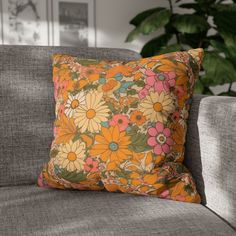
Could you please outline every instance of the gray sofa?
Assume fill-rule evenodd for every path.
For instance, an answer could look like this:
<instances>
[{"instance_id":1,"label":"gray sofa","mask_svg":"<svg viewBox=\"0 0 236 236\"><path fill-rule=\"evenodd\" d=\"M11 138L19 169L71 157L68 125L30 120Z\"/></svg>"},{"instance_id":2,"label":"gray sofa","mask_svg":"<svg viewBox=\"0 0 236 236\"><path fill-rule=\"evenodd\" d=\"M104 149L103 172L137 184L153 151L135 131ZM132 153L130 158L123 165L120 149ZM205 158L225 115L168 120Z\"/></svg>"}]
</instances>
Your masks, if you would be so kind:
<instances>
[{"instance_id":1,"label":"gray sofa","mask_svg":"<svg viewBox=\"0 0 236 236\"><path fill-rule=\"evenodd\" d=\"M65 53L79 56L83 58L99 58L123 60L130 60L139 58L138 54L128 50L116 49L105 49L52 47L0 46L0 236L30 235L139 235L236 235L236 98L194 96L190 115L187 138L185 163L192 173L197 183L198 190L202 198L202 204L192 204L160 199L153 197L143 197L126 194L116 193L43 189L36 186L37 177L43 164L47 162L50 146L53 136L52 130L54 115L53 85L51 75L51 54L56 53Z\"/></svg>"}]
</instances>

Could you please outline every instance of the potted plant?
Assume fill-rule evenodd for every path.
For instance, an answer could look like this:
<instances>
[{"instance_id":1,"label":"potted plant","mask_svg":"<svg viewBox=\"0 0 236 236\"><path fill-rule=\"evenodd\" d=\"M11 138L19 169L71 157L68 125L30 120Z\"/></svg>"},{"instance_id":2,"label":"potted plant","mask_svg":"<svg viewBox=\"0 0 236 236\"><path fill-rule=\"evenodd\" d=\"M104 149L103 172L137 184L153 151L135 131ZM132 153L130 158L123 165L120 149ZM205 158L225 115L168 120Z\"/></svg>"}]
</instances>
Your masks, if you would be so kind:
<instances>
[{"instance_id":1,"label":"potted plant","mask_svg":"<svg viewBox=\"0 0 236 236\"><path fill-rule=\"evenodd\" d=\"M229 84L227 91L221 93L216 95L221 95L236 96L236 91L231 90L233 83L236 82L236 0L231 1L217 0L196 0L190 3L181 3L181 0L168 0L169 4L169 8L159 7L147 10L135 16L129 23L136 27L129 33L126 41L130 42L134 40L140 35L148 35L162 29L163 33L146 43L143 47L141 53L142 57L147 57L163 53L201 47L205 50L205 56L203 62L203 66L204 72L202 72L195 88L195 93L209 94L214 95L211 87L218 85ZM194 13L182 14L178 14L173 11L175 4L180 8L191 10Z\"/></svg>"}]
</instances>

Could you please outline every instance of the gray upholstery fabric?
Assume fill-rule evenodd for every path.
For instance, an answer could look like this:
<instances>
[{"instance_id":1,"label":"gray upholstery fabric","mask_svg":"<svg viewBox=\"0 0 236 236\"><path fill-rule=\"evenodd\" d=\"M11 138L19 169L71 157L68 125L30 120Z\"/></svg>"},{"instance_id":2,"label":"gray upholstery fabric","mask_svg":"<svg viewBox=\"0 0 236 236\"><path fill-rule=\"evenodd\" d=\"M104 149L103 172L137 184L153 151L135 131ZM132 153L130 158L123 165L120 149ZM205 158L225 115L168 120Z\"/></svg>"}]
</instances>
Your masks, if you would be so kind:
<instances>
[{"instance_id":1,"label":"gray upholstery fabric","mask_svg":"<svg viewBox=\"0 0 236 236\"><path fill-rule=\"evenodd\" d=\"M159 199L154 197L143 197L117 193L98 192L68 191L43 189L33 186L19 186L17 187L2 187L0 194L0 235L9 236L36 236L77 235L96 235L100 236L123 235L157 235L168 236L172 235L191 236L200 236L224 235L228 236L235 235L235 231L223 221L203 206L199 204L193 204Z\"/></svg>"},{"instance_id":2,"label":"gray upholstery fabric","mask_svg":"<svg viewBox=\"0 0 236 236\"><path fill-rule=\"evenodd\" d=\"M231 235L232 231L230 227L201 205L164 201L154 198L135 197L123 194L95 193L48 190L39 189L32 186L18 187L1 187L5 186L25 184L31 184L35 182L42 166L49 158L49 151L52 138L52 128L54 117L54 111L53 88L51 72L51 55L55 53L63 53L80 56L82 58L95 58L126 61L140 58L138 54L128 50L110 49L50 47L0 46L0 230L0 235L75 235L79 232L90 235L100 235L104 232L110 235L120 235L124 234L137 235L141 232L148 235L160 233L164 235ZM205 204L236 227L236 161L235 156L236 140L236 98L194 96L191 110L187 138L185 162L196 180L198 189Z\"/></svg>"},{"instance_id":3,"label":"gray upholstery fabric","mask_svg":"<svg viewBox=\"0 0 236 236\"><path fill-rule=\"evenodd\" d=\"M76 55L82 58L91 58L117 60L132 60L140 58L139 54L128 50L116 49L88 48L48 47L18 46L0 46L0 186L34 183L44 162L48 161L49 155L49 150L52 139L52 128L54 117L54 106L51 61L51 56L55 53L60 53Z\"/></svg>"},{"instance_id":4,"label":"gray upholstery fabric","mask_svg":"<svg viewBox=\"0 0 236 236\"><path fill-rule=\"evenodd\" d=\"M193 175L197 183L198 190L201 194L204 204L229 222L233 226L236 228L236 98L228 97L210 97L198 96L194 98L190 114L187 138L186 153L185 163Z\"/></svg>"}]
</instances>

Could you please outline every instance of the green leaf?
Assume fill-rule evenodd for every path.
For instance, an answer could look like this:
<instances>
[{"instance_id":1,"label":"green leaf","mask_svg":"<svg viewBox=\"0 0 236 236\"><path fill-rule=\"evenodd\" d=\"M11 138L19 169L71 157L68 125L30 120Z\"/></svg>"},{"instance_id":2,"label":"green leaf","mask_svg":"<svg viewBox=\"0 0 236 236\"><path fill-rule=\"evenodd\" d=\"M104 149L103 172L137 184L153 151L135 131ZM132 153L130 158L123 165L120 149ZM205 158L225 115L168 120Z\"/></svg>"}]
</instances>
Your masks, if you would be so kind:
<instances>
[{"instance_id":1,"label":"green leaf","mask_svg":"<svg viewBox=\"0 0 236 236\"><path fill-rule=\"evenodd\" d=\"M163 9L163 10L156 12L152 14L143 21L140 25L140 32L144 34L145 35L147 35L151 33L164 26L169 22L171 15L171 14L170 10L166 9Z\"/></svg>"},{"instance_id":2,"label":"green leaf","mask_svg":"<svg viewBox=\"0 0 236 236\"><path fill-rule=\"evenodd\" d=\"M224 52L226 55L228 52L226 45L221 41L217 40L216 40L210 40L210 43L212 47L221 52Z\"/></svg>"},{"instance_id":3,"label":"green leaf","mask_svg":"<svg viewBox=\"0 0 236 236\"><path fill-rule=\"evenodd\" d=\"M229 96L236 97L236 91L234 91L230 90L232 91L223 92L217 95L220 96Z\"/></svg>"},{"instance_id":4,"label":"green leaf","mask_svg":"<svg viewBox=\"0 0 236 236\"><path fill-rule=\"evenodd\" d=\"M131 89L127 91L127 95L133 95L137 94L137 91L135 89Z\"/></svg>"},{"instance_id":5,"label":"green leaf","mask_svg":"<svg viewBox=\"0 0 236 236\"><path fill-rule=\"evenodd\" d=\"M236 39L236 23L235 25L236 19L236 4L221 4L216 6L216 11L213 11L213 20L223 38L228 37L234 38L234 42Z\"/></svg>"},{"instance_id":6,"label":"green leaf","mask_svg":"<svg viewBox=\"0 0 236 236\"><path fill-rule=\"evenodd\" d=\"M187 3L179 5L180 8L190 9L194 9L196 11L201 11L201 9L199 5L200 4L194 3Z\"/></svg>"},{"instance_id":7,"label":"green leaf","mask_svg":"<svg viewBox=\"0 0 236 236\"><path fill-rule=\"evenodd\" d=\"M52 149L50 152L50 156L51 158L55 158L59 152L57 149Z\"/></svg>"},{"instance_id":8,"label":"green leaf","mask_svg":"<svg viewBox=\"0 0 236 236\"><path fill-rule=\"evenodd\" d=\"M194 93L197 94L202 94L204 90L204 86L200 80L197 80L197 81L194 88Z\"/></svg>"},{"instance_id":9,"label":"green leaf","mask_svg":"<svg viewBox=\"0 0 236 236\"><path fill-rule=\"evenodd\" d=\"M137 26L139 25L148 17L152 14L154 13L162 10L166 8L162 8L158 7L156 8L150 9L142 12L136 15L130 22L130 24L135 25L133 26Z\"/></svg>"},{"instance_id":10,"label":"green leaf","mask_svg":"<svg viewBox=\"0 0 236 236\"><path fill-rule=\"evenodd\" d=\"M213 47L219 52L223 52L225 54L226 58L230 60L234 65L235 67L236 65L236 45L234 46L228 46L223 42L215 40L210 40L210 42L212 46Z\"/></svg>"},{"instance_id":11,"label":"green leaf","mask_svg":"<svg viewBox=\"0 0 236 236\"><path fill-rule=\"evenodd\" d=\"M161 47L160 50L156 51L156 54L163 54L171 52L176 52L181 50L182 49L180 45L178 44L171 44L173 45L169 45Z\"/></svg>"},{"instance_id":12,"label":"green leaf","mask_svg":"<svg viewBox=\"0 0 236 236\"><path fill-rule=\"evenodd\" d=\"M142 57L150 57L155 55L159 53L159 51L163 49L168 42L172 37L172 35L170 34L166 34L159 36L153 39L146 43L142 49L141 53Z\"/></svg>"},{"instance_id":13,"label":"green leaf","mask_svg":"<svg viewBox=\"0 0 236 236\"><path fill-rule=\"evenodd\" d=\"M185 34L180 34L180 40L182 43L183 44L188 45L192 48L196 48L200 47L207 48L209 46L209 42L205 39L206 37L207 31L203 31L195 34L191 34L183 33Z\"/></svg>"},{"instance_id":14,"label":"green leaf","mask_svg":"<svg viewBox=\"0 0 236 236\"><path fill-rule=\"evenodd\" d=\"M133 142L129 145L129 149L136 152L143 152L149 150L151 150L151 147L147 144L147 140L148 136L144 134L139 132L139 128L137 126L133 126L127 133L131 136L131 141Z\"/></svg>"},{"instance_id":15,"label":"green leaf","mask_svg":"<svg viewBox=\"0 0 236 236\"><path fill-rule=\"evenodd\" d=\"M229 83L235 81L236 75L236 71L232 63L228 60L215 53L208 53L210 52L206 53L205 54L203 61L203 67L206 73L204 77L204 83L208 85L209 86L222 85L225 83Z\"/></svg>"},{"instance_id":16,"label":"green leaf","mask_svg":"<svg viewBox=\"0 0 236 236\"><path fill-rule=\"evenodd\" d=\"M185 14L183 15L179 15L175 17L173 21L173 25L179 32L192 34L202 32L208 30L209 26L208 22L202 17L198 15L189 14Z\"/></svg>"},{"instance_id":17,"label":"green leaf","mask_svg":"<svg viewBox=\"0 0 236 236\"><path fill-rule=\"evenodd\" d=\"M236 44L236 38L235 34L229 33L231 32L226 32L225 30L219 29L219 32L222 37L224 40L226 45L229 46L235 46Z\"/></svg>"},{"instance_id":18,"label":"green leaf","mask_svg":"<svg viewBox=\"0 0 236 236\"><path fill-rule=\"evenodd\" d=\"M79 59L78 57L77 62L84 66L93 65L99 64L100 61L99 60L91 59Z\"/></svg>"},{"instance_id":19,"label":"green leaf","mask_svg":"<svg viewBox=\"0 0 236 236\"><path fill-rule=\"evenodd\" d=\"M145 82L142 80L137 80L135 83L136 85L140 87L144 87L145 86Z\"/></svg>"},{"instance_id":20,"label":"green leaf","mask_svg":"<svg viewBox=\"0 0 236 236\"><path fill-rule=\"evenodd\" d=\"M114 104L108 103L107 104L108 108L110 109L112 113L117 113L117 112L114 106L112 105Z\"/></svg>"},{"instance_id":21,"label":"green leaf","mask_svg":"<svg viewBox=\"0 0 236 236\"><path fill-rule=\"evenodd\" d=\"M74 136L75 137L71 140L74 142L75 142L80 139L81 135L79 132Z\"/></svg>"},{"instance_id":22,"label":"green leaf","mask_svg":"<svg viewBox=\"0 0 236 236\"><path fill-rule=\"evenodd\" d=\"M136 39L139 35L140 34L142 34L146 35L151 33L164 26L169 22L171 14L169 10L162 8L157 8L160 10L157 10L142 21L143 22L139 25L129 33L126 39L126 42L131 42Z\"/></svg>"},{"instance_id":23,"label":"green leaf","mask_svg":"<svg viewBox=\"0 0 236 236\"><path fill-rule=\"evenodd\" d=\"M140 33L140 28L138 27L134 29L128 34L128 35L125 41L126 42L131 42L137 38L141 32Z\"/></svg>"},{"instance_id":24,"label":"green leaf","mask_svg":"<svg viewBox=\"0 0 236 236\"><path fill-rule=\"evenodd\" d=\"M86 175L82 172L75 172L77 171L70 172L65 169L59 169L59 172L57 174L59 178L62 178L70 182L74 183L78 183L82 181L86 180Z\"/></svg>"}]
</instances>

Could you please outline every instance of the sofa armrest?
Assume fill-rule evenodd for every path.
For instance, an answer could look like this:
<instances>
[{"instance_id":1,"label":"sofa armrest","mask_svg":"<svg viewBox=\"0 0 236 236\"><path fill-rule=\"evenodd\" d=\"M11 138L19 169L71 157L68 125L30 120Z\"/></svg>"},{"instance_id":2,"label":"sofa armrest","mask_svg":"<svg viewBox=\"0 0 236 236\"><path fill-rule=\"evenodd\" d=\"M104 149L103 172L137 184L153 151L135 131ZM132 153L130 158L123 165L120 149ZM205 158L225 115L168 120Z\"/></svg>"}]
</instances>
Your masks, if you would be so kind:
<instances>
[{"instance_id":1,"label":"sofa armrest","mask_svg":"<svg viewBox=\"0 0 236 236\"><path fill-rule=\"evenodd\" d=\"M200 96L198 95L193 97L193 103L190 112L188 127L186 147L185 163L191 172L196 181L198 190L202 197L202 203L228 222L234 227L236 227L236 98L231 97L205 96Z\"/></svg>"}]
</instances>

